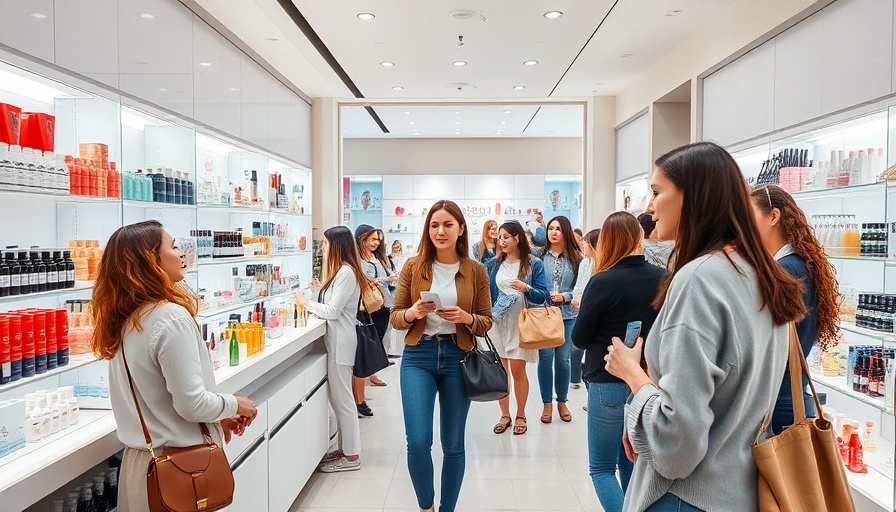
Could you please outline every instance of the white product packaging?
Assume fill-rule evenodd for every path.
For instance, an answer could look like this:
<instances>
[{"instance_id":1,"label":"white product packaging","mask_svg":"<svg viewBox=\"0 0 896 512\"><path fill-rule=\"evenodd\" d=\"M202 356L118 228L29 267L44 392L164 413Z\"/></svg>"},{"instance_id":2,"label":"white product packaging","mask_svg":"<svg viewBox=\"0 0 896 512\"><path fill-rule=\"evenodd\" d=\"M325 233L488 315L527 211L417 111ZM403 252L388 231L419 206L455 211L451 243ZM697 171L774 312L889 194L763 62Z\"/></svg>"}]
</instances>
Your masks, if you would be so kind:
<instances>
[{"instance_id":1,"label":"white product packaging","mask_svg":"<svg viewBox=\"0 0 896 512\"><path fill-rule=\"evenodd\" d=\"M25 434L25 402L22 398L3 402L0 402L0 458L24 447L26 443Z\"/></svg>"}]
</instances>

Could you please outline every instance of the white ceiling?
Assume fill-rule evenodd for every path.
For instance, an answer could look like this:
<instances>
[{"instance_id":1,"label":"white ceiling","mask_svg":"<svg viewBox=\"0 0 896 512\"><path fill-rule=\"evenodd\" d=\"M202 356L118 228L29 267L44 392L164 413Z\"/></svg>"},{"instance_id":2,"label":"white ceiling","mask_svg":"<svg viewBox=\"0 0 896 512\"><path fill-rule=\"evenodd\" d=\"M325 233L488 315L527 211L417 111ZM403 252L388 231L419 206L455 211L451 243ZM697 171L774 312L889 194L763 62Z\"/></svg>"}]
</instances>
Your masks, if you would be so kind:
<instances>
[{"instance_id":1,"label":"white ceiling","mask_svg":"<svg viewBox=\"0 0 896 512\"><path fill-rule=\"evenodd\" d=\"M710 22L735 0L550 0L546 1L492 0L486 2L471 0L432 1L406 0L373 3L368 0L292 0L365 97L373 99L492 99L573 98L618 94L698 28ZM195 0L310 96L349 98L350 93L275 0ZM548 136L550 130L581 133L581 116L568 116L570 126L560 126L562 116L537 115L529 129L513 136ZM369 116L349 114L344 121L351 137L384 135ZM394 136L408 136L404 127L379 105L376 110ZM494 133L492 116L483 110L481 126L470 126L470 133ZM443 131L440 108L427 111L435 134ZM475 14L467 20L451 18L450 12L467 9ZM563 11L563 17L548 20L542 15L549 10ZM373 13L377 18L367 21L357 18L357 13ZM535 66L523 66L524 60L538 60ZM464 35L462 48L457 47L458 35ZM453 66L454 61L466 61L466 66ZM382 67L380 62L393 62L393 67Z\"/></svg>"}]
</instances>

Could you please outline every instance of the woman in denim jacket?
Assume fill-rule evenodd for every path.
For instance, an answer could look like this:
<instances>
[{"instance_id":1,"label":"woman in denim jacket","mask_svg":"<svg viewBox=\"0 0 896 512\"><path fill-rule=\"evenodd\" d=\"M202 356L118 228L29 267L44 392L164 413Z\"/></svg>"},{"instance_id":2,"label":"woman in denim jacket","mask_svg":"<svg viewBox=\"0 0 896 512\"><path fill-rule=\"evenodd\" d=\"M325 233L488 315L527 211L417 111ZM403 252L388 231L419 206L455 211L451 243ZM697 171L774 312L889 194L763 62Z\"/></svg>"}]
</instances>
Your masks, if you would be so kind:
<instances>
[{"instance_id":1,"label":"woman in denim jacket","mask_svg":"<svg viewBox=\"0 0 896 512\"><path fill-rule=\"evenodd\" d=\"M542 261L531 255L524 229L518 221L510 221L500 226L495 257L486 262L490 284L493 324L489 334L507 372L511 376L517 408L513 431L514 435L526 434L527 428L525 408L529 390L529 384L526 368L527 362L537 362L538 351L520 348L518 317L524 307L523 300L527 301L529 306L540 307L549 299L548 290ZM509 395L499 400L502 416L492 431L497 434L505 432L511 424Z\"/></svg>"},{"instance_id":2,"label":"woman in denim jacket","mask_svg":"<svg viewBox=\"0 0 896 512\"><path fill-rule=\"evenodd\" d=\"M545 423L552 423L552 390L556 392L558 414L563 422L570 422L573 418L566 404L570 385L571 369L570 361L572 345L571 334L575 322L576 312L572 305L573 292L582 256L569 220L564 216L557 216L549 221L547 231L547 242L539 253L544 265L550 292L550 302L561 309L565 333L565 343L558 347L539 350L538 372L537 372L541 396L544 406L541 421Z\"/></svg>"}]
</instances>

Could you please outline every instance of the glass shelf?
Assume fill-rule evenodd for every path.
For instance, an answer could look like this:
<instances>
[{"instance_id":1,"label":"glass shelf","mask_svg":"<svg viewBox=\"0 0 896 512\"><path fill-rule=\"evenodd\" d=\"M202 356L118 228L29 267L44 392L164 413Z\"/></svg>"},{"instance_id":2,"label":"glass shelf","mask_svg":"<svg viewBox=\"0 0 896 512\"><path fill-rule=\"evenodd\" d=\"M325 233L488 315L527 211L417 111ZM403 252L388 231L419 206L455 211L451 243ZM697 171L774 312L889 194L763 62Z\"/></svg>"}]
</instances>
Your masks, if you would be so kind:
<instances>
[{"instance_id":1,"label":"glass shelf","mask_svg":"<svg viewBox=\"0 0 896 512\"><path fill-rule=\"evenodd\" d=\"M284 209L278 208L272 208L268 211L272 214L281 215L285 215L297 217L303 217L310 218L311 214L300 213Z\"/></svg>"},{"instance_id":2,"label":"glass shelf","mask_svg":"<svg viewBox=\"0 0 896 512\"><path fill-rule=\"evenodd\" d=\"M846 255L826 254L828 259L845 260L861 261L881 263L885 263L889 266L896 265L896 261L890 260L883 256L852 256Z\"/></svg>"},{"instance_id":3,"label":"glass shelf","mask_svg":"<svg viewBox=\"0 0 896 512\"><path fill-rule=\"evenodd\" d=\"M0 189L0 196L13 196L17 198L42 199L60 202L98 204L120 204L122 200L118 198L94 196L86 196L36 191L23 191Z\"/></svg>"},{"instance_id":4,"label":"glass shelf","mask_svg":"<svg viewBox=\"0 0 896 512\"><path fill-rule=\"evenodd\" d=\"M291 297L293 292L289 291L273 295L263 297L247 302L234 303L207 310L197 312L197 317L211 317L243 309L247 306L253 306L268 300L273 300Z\"/></svg>"},{"instance_id":5,"label":"glass shelf","mask_svg":"<svg viewBox=\"0 0 896 512\"><path fill-rule=\"evenodd\" d=\"M880 194L887 185L885 181L861 184L843 187L835 187L813 190L808 190L793 192L790 194L797 200L804 200L819 199L833 197L842 197L850 195L873 195Z\"/></svg>"},{"instance_id":6,"label":"glass shelf","mask_svg":"<svg viewBox=\"0 0 896 512\"><path fill-rule=\"evenodd\" d=\"M351 211L357 211L361 212L365 211L372 212L381 212L384 211L380 208L366 208L368 209L360 208L350 208Z\"/></svg>"},{"instance_id":7,"label":"glass shelf","mask_svg":"<svg viewBox=\"0 0 896 512\"><path fill-rule=\"evenodd\" d=\"M24 377L18 380L10 382L6 384L0 385L0 392L4 392L33 383L42 379L64 373L99 361L93 354L79 354L81 355L70 356L68 365L63 366L48 370L47 372L28 377Z\"/></svg>"},{"instance_id":8,"label":"glass shelf","mask_svg":"<svg viewBox=\"0 0 896 512\"><path fill-rule=\"evenodd\" d=\"M854 391L851 387L848 387L843 376L831 377L820 375L813 371L811 375L814 381L851 398L876 408L890 415L894 414L893 408L886 406L882 398L877 398L869 396L863 393Z\"/></svg>"},{"instance_id":9,"label":"glass shelf","mask_svg":"<svg viewBox=\"0 0 896 512\"><path fill-rule=\"evenodd\" d=\"M877 339L886 343L896 343L896 334L864 328L862 328L851 322L839 321L839 326L842 330Z\"/></svg>"},{"instance_id":10,"label":"glass shelf","mask_svg":"<svg viewBox=\"0 0 896 512\"><path fill-rule=\"evenodd\" d=\"M211 204L197 204L196 207L200 210L228 210L232 213L256 213L267 214L271 212L266 208L233 205Z\"/></svg>"},{"instance_id":11,"label":"glass shelf","mask_svg":"<svg viewBox=\"0 0 896 512\"><path fill-rule=\"evenodd\" d=\"M196 205L167 203L148 201L143 201L126 199L121 202L125 207L138 208L152 208L175 209L187 209L192 210L196 208Z\"/></svg>"},{"instance_id":12,"label":"glass shelf","mask_svg":"<svg viewBox=\"0 0 896 512\"><path fill-rule=\"evenodd\" d=\"M0 297L0 303L4 303L17 302L29 300L36 298L59 295L70 293L80 292L80 291L92 289L94 285L94 281L75 281L75 288L70 288L47 291L21 295L8 296Z\"/></svg>"},{"instance_id":13,"label":"glass shelf","mask_svg":"<svg viewBox=\"0 0 896 512\"><path fill-rule=\"evenodd\" d=\"M247 263L267 261L271 260L271 256L267 255L265 256L253 256L233 257L211 258L205 258L197 260L197 266L227 265L237 263Z\"/></svg>"}]
</instances>

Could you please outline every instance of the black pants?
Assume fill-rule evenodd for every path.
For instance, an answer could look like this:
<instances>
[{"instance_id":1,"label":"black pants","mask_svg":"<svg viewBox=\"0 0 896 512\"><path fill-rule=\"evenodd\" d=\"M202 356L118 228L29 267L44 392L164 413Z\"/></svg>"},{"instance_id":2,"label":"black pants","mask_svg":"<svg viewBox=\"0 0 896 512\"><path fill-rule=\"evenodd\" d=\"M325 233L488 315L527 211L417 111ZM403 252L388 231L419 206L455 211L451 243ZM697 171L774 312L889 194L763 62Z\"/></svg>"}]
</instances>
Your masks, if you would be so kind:
<instances>
[{"instance_id":1,"label":"black pants","mask_svg":"<svg viewBox=\"0 0 896 512\"><path fill-rule=\"evenodd\" d=\"M371 316L381 342L384 340L385 334L389 324L390 308L384 307L372 313Z\"/></svg>"}]
</instances>

